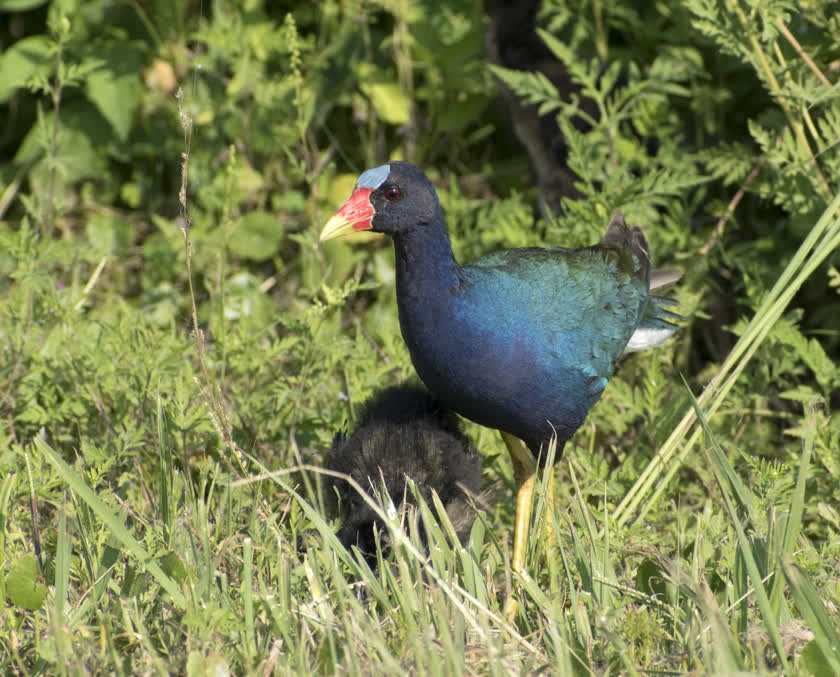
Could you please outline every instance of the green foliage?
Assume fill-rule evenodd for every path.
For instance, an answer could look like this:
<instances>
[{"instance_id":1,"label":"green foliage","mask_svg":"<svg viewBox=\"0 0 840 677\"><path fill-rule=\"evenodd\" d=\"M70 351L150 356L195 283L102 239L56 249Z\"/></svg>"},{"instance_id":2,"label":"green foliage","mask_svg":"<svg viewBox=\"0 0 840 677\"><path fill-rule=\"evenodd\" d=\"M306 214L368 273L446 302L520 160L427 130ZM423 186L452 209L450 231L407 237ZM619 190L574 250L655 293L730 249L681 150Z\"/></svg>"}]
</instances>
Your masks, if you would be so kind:
<instances>
[{"instance_id":1,"label":"green foliage","mask_svg":"<svg viewBox=\"0 0 840 677\"><path fill-rule=\"evenodd\" d=\"M48 591L47 587L38 581L37 561L33 555L25 555L11 565L5 580L5 589L10 601L17 606L30 611L37 611L41 606Z\"/></svg>"},{"instance_id":2,"label":"green foliage","mask_svg":"<svg viewBox=\"0 0 840 677\"><path fill-rule=\"evenodd\" d=\"M840 593L840 418L839 297L840 177L840 14L831 0L804 3L701 0L651 3L542 1L539 35L579 90L570 96L545 75L487 65L485 8L477 0L223 3L0 0L9 18L0 31L0 582L0 662L10 674L225 672L275 674L532 673L748 672L813 675L837 672ZM392 158L420 163L438 187L457 256L466 260L501 247L593 243L616 208L645 228L657 266L680 266L685 274L673 292L687 321L675 339L657 351L627 358L556 469L554 506L539 491L527 571L521 580L509 571L512 472L495 432L466 426L483 456L490 505L462 550L438 501L419 509L432 543L427 558L417 529L380 511L394 547L375 572L340 545L326 516L318 468L336 430L355 423L359 404L378 388L414 377L395 314L393 254L381 238L317 245L317 234L364 169ZM499 108L498 81L557 122L580 195L547 220L539 218L537 186ZM515 624L501 618L509 589L521 600Z\"/></svg>"}]
</instances>

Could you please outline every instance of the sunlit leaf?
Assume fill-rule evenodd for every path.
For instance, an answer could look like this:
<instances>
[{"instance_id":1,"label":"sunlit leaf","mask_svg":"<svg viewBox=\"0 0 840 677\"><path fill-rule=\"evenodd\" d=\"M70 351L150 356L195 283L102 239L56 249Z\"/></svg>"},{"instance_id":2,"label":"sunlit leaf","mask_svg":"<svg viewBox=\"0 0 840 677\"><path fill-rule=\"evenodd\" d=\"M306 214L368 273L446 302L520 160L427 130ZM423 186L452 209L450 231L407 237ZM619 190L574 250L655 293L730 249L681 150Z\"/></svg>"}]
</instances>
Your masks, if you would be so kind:
<instances>
[{"instance_id":1,"label":"sunlit leaf","mask_svg":"<svg viewBox=\"0 0 840 677\"><path fill-rule=\"evenodd\" d=\"M36 560L33 555L25 555L13 563L6 577L6 585L7 593L12 603L25 609L32 611L39 609L48 590L41 580Z\"/></svg>"}]
</instances>

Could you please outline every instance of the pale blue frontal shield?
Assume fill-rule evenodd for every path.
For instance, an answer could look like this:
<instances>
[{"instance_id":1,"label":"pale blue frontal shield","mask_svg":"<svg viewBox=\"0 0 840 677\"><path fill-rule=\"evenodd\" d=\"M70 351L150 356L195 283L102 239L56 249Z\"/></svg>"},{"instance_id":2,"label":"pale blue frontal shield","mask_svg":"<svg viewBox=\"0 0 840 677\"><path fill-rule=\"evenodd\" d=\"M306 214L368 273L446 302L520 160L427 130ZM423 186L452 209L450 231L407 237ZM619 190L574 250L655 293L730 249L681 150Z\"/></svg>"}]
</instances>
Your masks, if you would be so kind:
<instances>
[{"instance_id":1,"label":"pale blue frontal shield","mask_svg":"<svg viewBox=\"0 0 840 677\"><path fill-rule=\"evenodd\" d=\"M367 170L361 174L356 184L356 188L363 188L376 189L384 183L390 172L390 166L386 164L378 167Z\"/></svg>"}]
</instances>

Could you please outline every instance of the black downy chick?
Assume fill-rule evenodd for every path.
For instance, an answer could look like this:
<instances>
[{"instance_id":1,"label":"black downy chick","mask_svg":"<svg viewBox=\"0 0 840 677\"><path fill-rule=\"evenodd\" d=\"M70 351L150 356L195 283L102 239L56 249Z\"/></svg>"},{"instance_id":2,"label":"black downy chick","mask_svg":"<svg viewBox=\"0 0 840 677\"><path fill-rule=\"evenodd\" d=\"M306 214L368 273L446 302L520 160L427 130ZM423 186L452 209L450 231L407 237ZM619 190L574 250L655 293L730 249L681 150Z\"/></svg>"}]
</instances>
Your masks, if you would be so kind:
<instances>
[{"instance_id":1,"label":"black downy chick","mask_svg":"<svg viewBox=\"0 0 840 677\"><path fill-rule=\"evenodd\" d=\"M382 390L365 404L356 429L352 434L338 433L327 456L327 468L350 475L370 496L376 496L383 483L397 511L410 510L414 505L414 496L406 484L406 477L411 478L424 500L432 506L432 490L437 493L462 544L468 537L476 515L467 494L477 494L481 484L481 462L460 429L457 417L421 386L400 385ZM373 567L376 560L374 528L379 531L383 550L387 550L387 530L381 519L348 482L340 478L329 478L329 494L337 494L345 521L338 537L345 547L356 545Z\"/></svg>"}]
</instances>

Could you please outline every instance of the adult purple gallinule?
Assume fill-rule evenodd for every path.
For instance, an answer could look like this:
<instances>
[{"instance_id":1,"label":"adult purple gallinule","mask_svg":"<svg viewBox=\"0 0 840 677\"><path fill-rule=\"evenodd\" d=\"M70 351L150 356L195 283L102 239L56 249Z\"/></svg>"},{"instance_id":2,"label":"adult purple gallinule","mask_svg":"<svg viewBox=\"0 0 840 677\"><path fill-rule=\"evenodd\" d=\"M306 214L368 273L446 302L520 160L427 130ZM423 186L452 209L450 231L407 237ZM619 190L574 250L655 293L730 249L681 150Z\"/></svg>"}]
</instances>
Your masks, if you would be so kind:
<instances>
[{"instance_id":1,"label":"adult purple gallinule","mask_svg":"<svg viewBox=\"0 0 840 677\"><path fill-rule=\"evenodd\" d=\"M678 317L664 307L672 301L651 294L649 250L642 230L627 226L620 212L615 213L600 244L580 249L554 248L522 248L493 253L461 267L455 260L436 191L421 169L404 162L392 162L362 173L348 201L326 225L319 238L323 241L354 231L371 230L388 234L394 241L398 311L401 330L417 373L425 384L448 407L479 424L500 430L512 457L517 496L512 566L522 573L536 470L534 457L545 456L549 441L556 435L556 459L602 393L618 359L627 351L651 348L664 342L677 328L669 321Z\"/></svg>"},{"instance_id":2,"label":"adult purple gallinule","mask_svg":"<svg viewBox=\"0 0 840 677\"><path fill-rule=\"evenodd\" d=\"M350 476L368 492L380 491L383 483L398 512L414 506L414 497L405 484L410 477L425 501L431 505L432 490L437 493L461 543L466 542L476 514L467 494L477 495L481 486L481 462L461 430L457 417L421 386L401 385L381 390L363 406L356 428L350 436L338 432L327 455L326 467ZM383 534L387 532L378 515L348 482L340 478L331 478L327 486L338 496L341 512L346 516L338 539L347 547L356 545L373 568L376 562L374 527Z\"/></svg>"}]
</instances>

